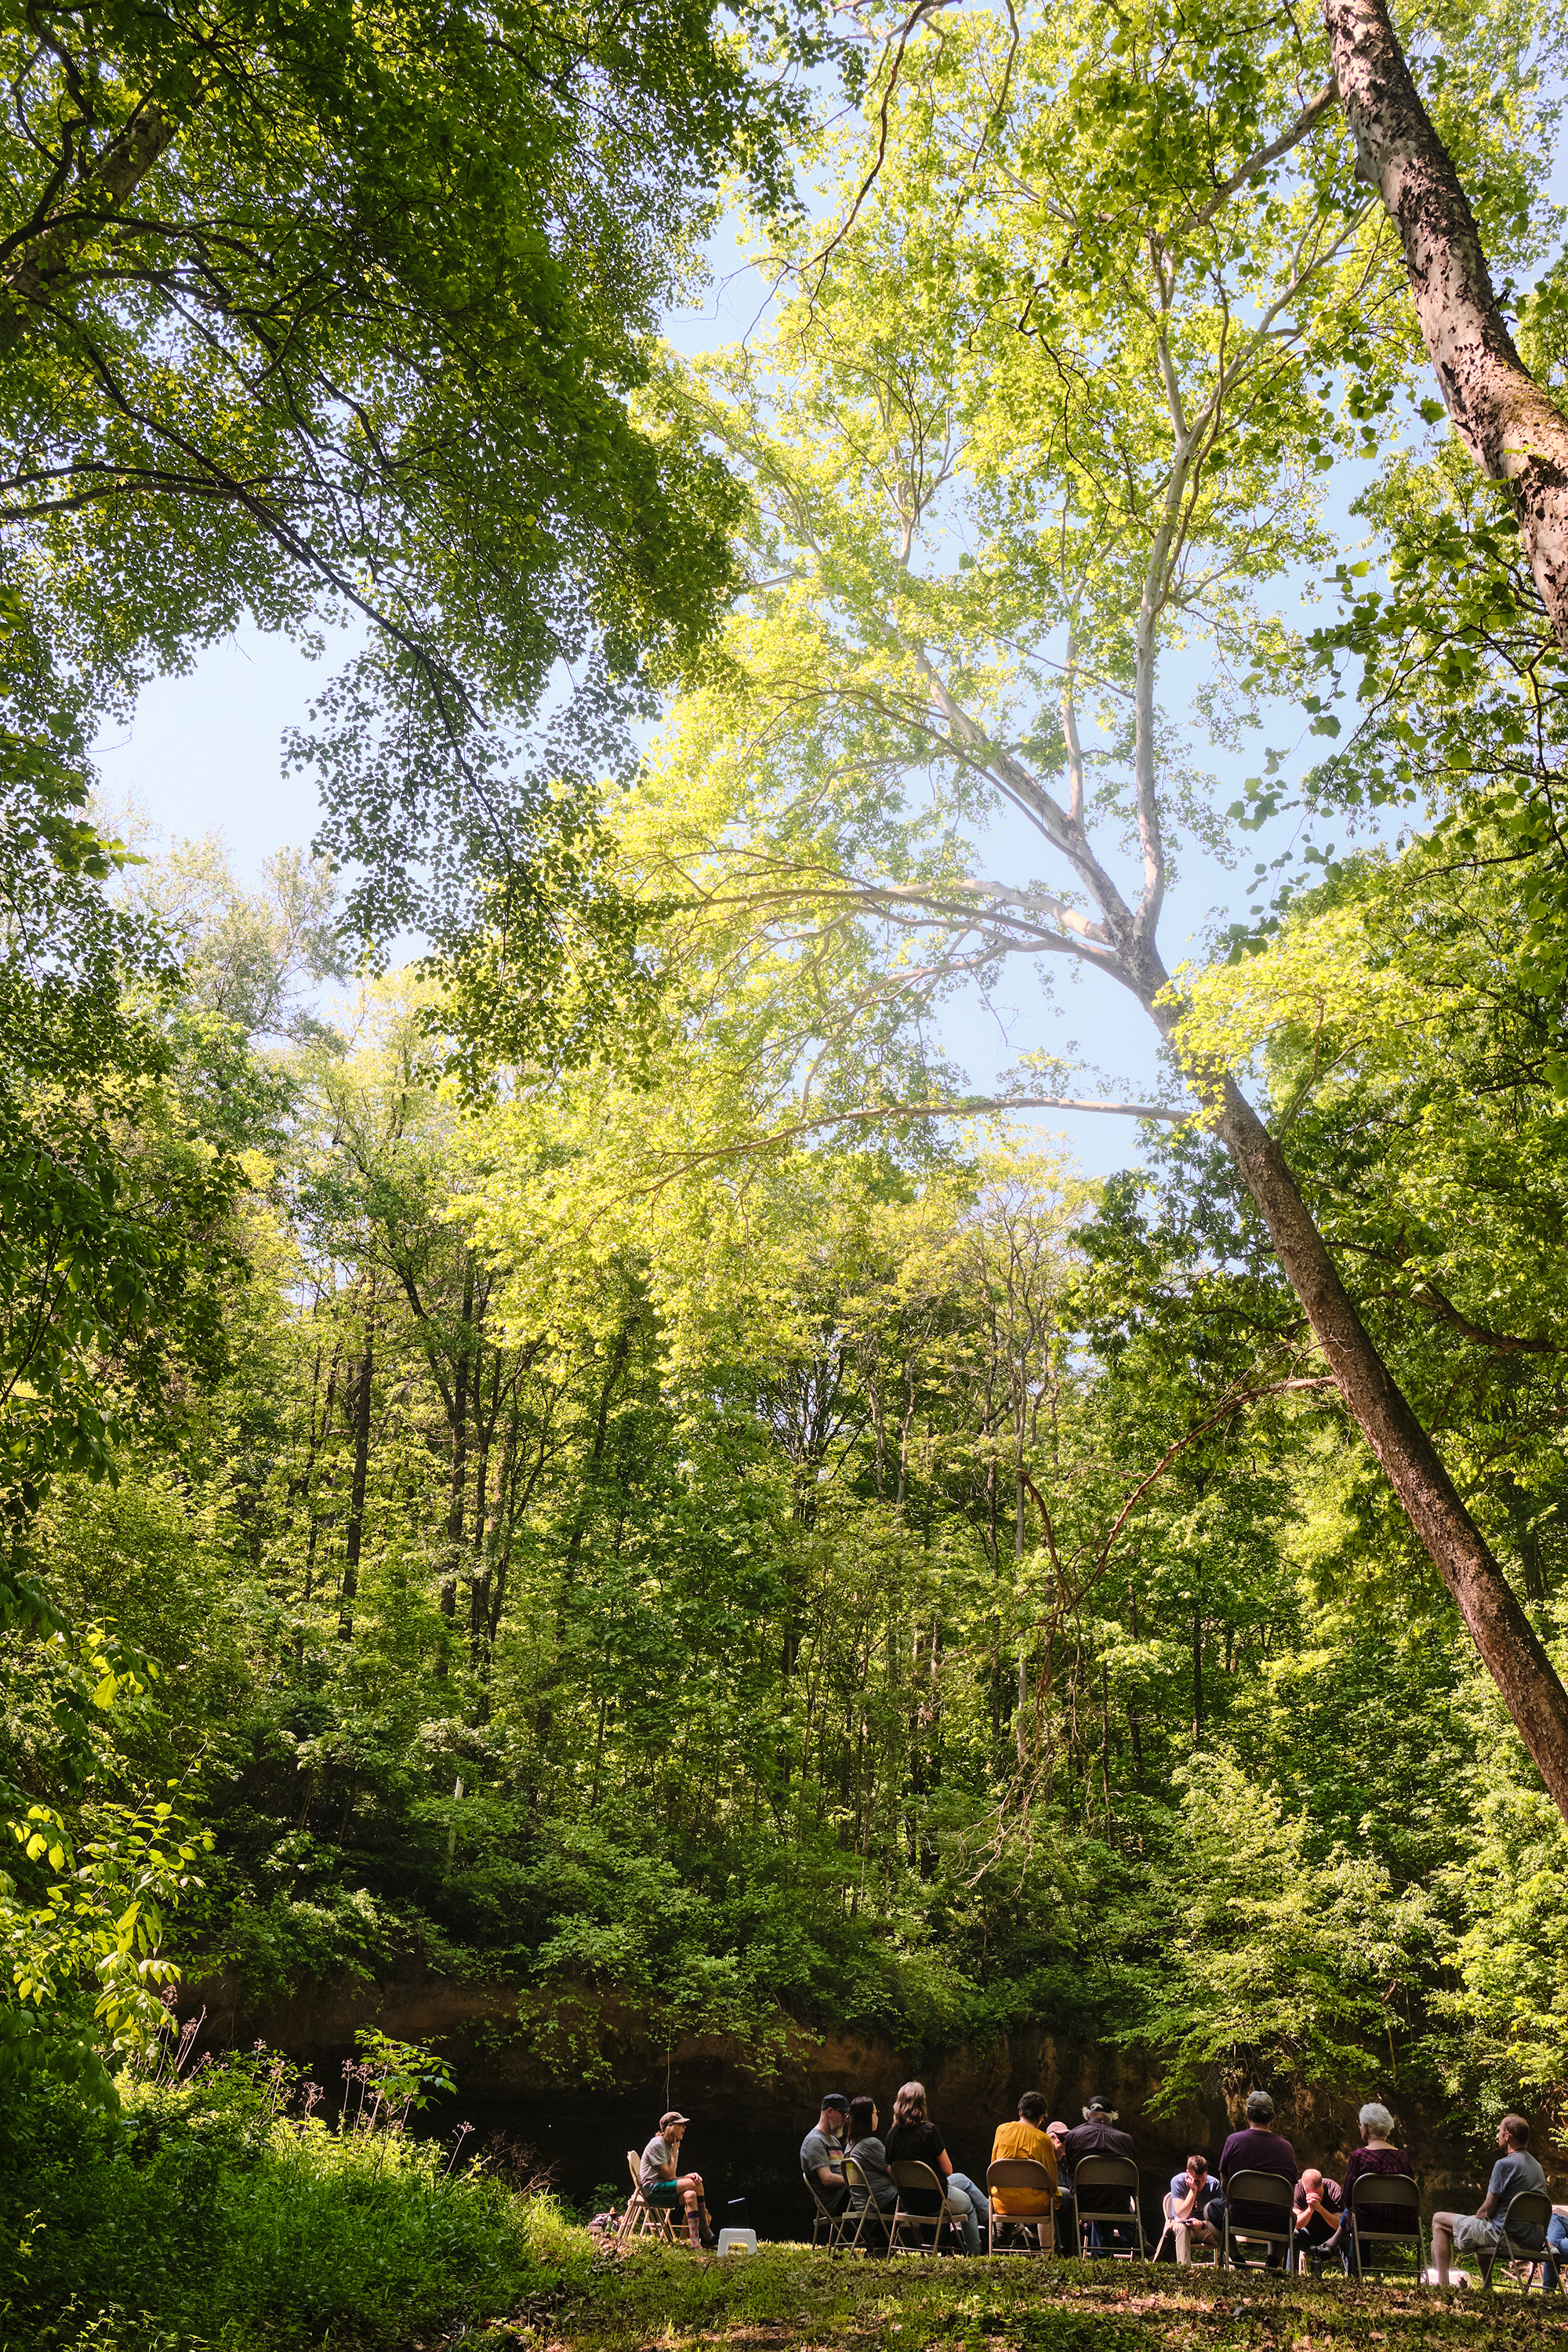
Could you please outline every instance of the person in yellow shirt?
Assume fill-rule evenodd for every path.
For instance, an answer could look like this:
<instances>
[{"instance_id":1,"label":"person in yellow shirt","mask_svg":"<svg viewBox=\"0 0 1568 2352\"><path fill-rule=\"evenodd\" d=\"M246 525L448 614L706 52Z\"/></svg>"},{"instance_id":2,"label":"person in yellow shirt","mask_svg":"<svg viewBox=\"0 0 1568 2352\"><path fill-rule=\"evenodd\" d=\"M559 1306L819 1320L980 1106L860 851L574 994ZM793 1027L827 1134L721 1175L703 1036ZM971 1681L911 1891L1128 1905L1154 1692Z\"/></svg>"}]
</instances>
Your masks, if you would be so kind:
<instances>
[{"instance_id":1,"label":"person in yellow shirt","mask_svg":"<svg viewBox=\"0 0 1568 2352\"><path fill-rule=\"evenodd\" d=\"M1039 2216L1041 2244L1048 2248L1053 2242L1053 2216L1058 2195L1058 2168L1056 2147L1043 2126L1048 2106L1040 2092L1026 2092L1019 2102L1018 2118L997 2126L990 2160L1026 2158L1040 2165L1049 2177L1050 2192L1016 2188L991 2191L991 2200L997 2216L1011 2221Z\"/></svg>"}]
</instances>

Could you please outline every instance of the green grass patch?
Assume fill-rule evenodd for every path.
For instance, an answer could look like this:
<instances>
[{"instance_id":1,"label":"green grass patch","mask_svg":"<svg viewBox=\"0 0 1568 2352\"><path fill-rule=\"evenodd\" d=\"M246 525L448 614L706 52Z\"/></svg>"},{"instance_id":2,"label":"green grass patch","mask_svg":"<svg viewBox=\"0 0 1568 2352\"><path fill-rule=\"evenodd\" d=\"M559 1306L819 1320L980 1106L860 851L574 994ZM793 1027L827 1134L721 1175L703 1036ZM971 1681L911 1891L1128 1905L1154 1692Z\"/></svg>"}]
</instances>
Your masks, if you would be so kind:
<instances>
[{"instance_id":1,"label":"green grass patch","mask_svg":"<svg viewBox=\"0 0 1568 2352\"><path fill-rule=\"evenodd\" d=\"M1259 2275L1024 2260L866 2259L782 2244L721 2261L647 2243L610 2253L547 2197L520 2195L483 2164L459 2168L444 2147L398 2130L342 2130L281 2108L272 2072L239 2059L176 2086L133 2088L121 2117L95 2119L42 2095L16 2103L0 2149L0 2352L1456 2352L1494 2343L1568 2352L1568 2315L1562 2299L1468 2290L1444 2296L1399 2283L1282 2282Z\"/></svg>"},{"instance_id":2,"label":"green grass patch","mask_svg":"<svg viewBox=\"0 0 1568 2352\"><path fill-rule=\"evenodd\" d=\"M1250 2274L1024 2260L865 2260L784 2246L714 2262L649 2246L545 2308L520 2313L508 2340L532 2352L557 2346L579 2352L706 2352L706 2347L733 2347L733 2352L1205 2352L1207 2346L1256 2347L1260 2352L1363 2352L1363 2347L1433 2347L1568 2342L1568 2314L1562 2297L1522 2296L1510 2282L1489 2296L1471 2288L1443 2295L1391 2280L1283 2282Z\"/></svg>"}]
</instances>

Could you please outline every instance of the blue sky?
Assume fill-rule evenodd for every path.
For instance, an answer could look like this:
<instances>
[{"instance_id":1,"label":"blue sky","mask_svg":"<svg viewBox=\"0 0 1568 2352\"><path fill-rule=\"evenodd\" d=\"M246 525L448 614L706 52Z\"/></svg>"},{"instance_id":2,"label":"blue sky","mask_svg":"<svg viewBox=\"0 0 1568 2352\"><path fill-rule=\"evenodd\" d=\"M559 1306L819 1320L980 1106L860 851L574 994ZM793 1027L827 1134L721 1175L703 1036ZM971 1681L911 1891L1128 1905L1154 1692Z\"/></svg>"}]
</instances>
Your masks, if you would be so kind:
<instances>
[{"instance_id":1,"label":"blue sky","mask_svg":"<svg viewBox=\"0 0 1568 2352\"><path fill-rule=\"evenodd\" d=\"M288 641L250 629L203 652L189 674L155 680L142 695L132 726L106 739L100 750L104 796L111 810L132 799L152 822L154 846L178 836L219 833L239 878L252 880L271 851L310 842L318 815L310 779L282 771L279 747L285 730L300 719L348 644L343 639L313 663ZM1063 1055L1074 1048L1128 1093L1146 1097L1160 1088L1154 1037L1142 1011L1104 978L1068 968L1055 972L1055 1007L1044 1004L1032 970L1008 981L1000 1006L990 1011L971 998L953 1003L943 1018L943 1044L982 1088L1028 1046ZM669 315L669 340L690 356L736 338L756 320L767 291L726 237L712 247L713 283L701 308ZM1197 883L1176 885L1161 932L1168 963L1195 951L1220 891L1240 908L1254 851L1249 843L1242 876L1223 877L1206 859L1194 859ZM1135 1157L1139 1129L1129 1120L1054 1113L1032 1123L1037 1135L1061 1134L1085 1173L1107 1173ZM1282 747L1298 741L1306 723L1299 712L1281 712L1268 740ZM1259 747L1237 761L1214 761L1227 788L1262 763ZM1352 473L1336 478L1335 496L1342 512L1357 485ZM1088 1080L1073 1092L1099 1093Z\"/></svg>"}]
</instances>

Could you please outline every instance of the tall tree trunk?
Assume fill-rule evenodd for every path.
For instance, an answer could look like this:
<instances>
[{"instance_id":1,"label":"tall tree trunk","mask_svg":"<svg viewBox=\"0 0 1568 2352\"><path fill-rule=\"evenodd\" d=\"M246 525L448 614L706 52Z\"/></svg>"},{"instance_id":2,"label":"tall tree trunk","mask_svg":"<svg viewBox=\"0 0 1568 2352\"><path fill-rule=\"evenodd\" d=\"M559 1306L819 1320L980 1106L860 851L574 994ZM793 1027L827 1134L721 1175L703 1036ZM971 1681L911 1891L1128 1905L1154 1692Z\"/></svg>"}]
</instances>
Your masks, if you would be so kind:
<instances>
[{"instance_id":1,"label":"tall tree trunk","mask_svg":"<svg viewBox=\"0 0 1568 2352\"><path fill-rule=\"evenodd\" d=\"M349 1514L345 1536L345 1561L340 1598L339 1637L344 1643L352 1642L361 1556L370 1444L374 1354L374 1291L366 1308L363 1349L359 1368L354 1403L354 1444Z\"/></svg>"},{"instance_id":2,"label":"tall tree trunk","mask_svg":"<svg viewBox=\"0 0 1568 2352\"><path fill-rule=\"evenodd\" d=\"M1425 1549L1447 1587L1559 1810L1568 1820L1568 1693L1435 1448L1360 1319L1277 1142L1232 1082L1226 1081L1218 1128L1268 1227L1274 1248L1350 1410L1398 1496Z\"/></svg>"},{"instance_id":3,"label":"tall tree trunk","mask_svg":"<svg viewBox=\"0 0 1568 2352\"><path fill-rule=\"evenodd\" d=\"M334 1345L319 1433L316 1425L314 1390L312 1395L310 1446L303 1488L309 1518L301 1608L307 1610L313 1595L316 1559L321 1521L315 1482L316 1459L319 1446L324 1444L331 1425L335 1406L340 1349ZM296 1630L295 1662L297 1671L302 1668L306 1629L302 1621Z\"/></svg>"},{"instance_id":4,"label":"tall tree trunk","mask_svg":"<svg viewBox=\"0 0 1568 2352\"><path fill-rule=\"evenodd\" d=\"M1203 1625L1201 1602L1194 1595L1193 1609L1192 1660L1193 1673L1193 1741L1195 1748L1201 1741L1204 1718L1202 1667L1203 1640Z\"/></svg>"},{"instance_id":5,"label":"tall tree trunk","mask_svg":"<svg viewBox=\"0 0 1568 2352\"><path fill-rule=\"evenodd\" d=\"M439 1590L440 1614L449 1622L455 1622L458 1582L464 1554L469 1391L479 1368L471 1360L467 1340L474 1321L474 1264L470 1255L466 1264L458 1344L454 1354L450 1414L451 1460L447 1531L447 1564ZM447 1662L444 1647L434 1670L438 1680L446 1676Z\"/></svg>"},{"instance_id":6,"label":"tall tree trunk","mask_svg":"<svg viewBox=\"0 0 1568 2352\"><path fill-rule=\"evenodd\" d=\"M498 1498L498 1525L495 1532L493 1572L489 1589L489 1610L486 1630L487 1655L493 1652L505 1603L513 1535L519 1507L517 1470L521 1411L515 1383L511 1397Z\"/></svg>"},{"instance_id":7,"label":"tall tree trunk","mask_svg":"<svg viewBox=\"0 0 1568 2352\"><path fill-rule=\"evenodd\" d=\"M1360 1318L1278 1142L1228 1075L1189 1067L1188 1080L1215 1114L1215 1124L1267 1226L1279 1264L1307 1318L1345 1403L1402 1502L1419 1539L1451 1595L1560 1812L1568 1822L1568 1692L1437 1453ZM1131 982L1166 1042L1177 1045L1178 1013L1171 1000L1168 976L1151 943L1138 941L1127 955Z\"/></svg>"},{"instance_id":8,"label":"tall tree trunk","mask_svg":"<svg viewBox=\"0 0 1568 2352\"><path fill-rule=\"evenodd\" d=\"M489 1485L489 1455L499 1409L502 1350L498 1347L493 1353L491 1388L488 1409L481 1407L477 1362L474 1391L477 1454L474 1486L474 1513L469 1576L469 1640L470 1665L479 1672L488 1664L488 1637L490 1572L486 1560L487 1545L491 1532Z\"/></svg>"},{"instance_id":9,"label":"tall tree trunk","mask_svg":"<svg viewBox=\"0 0 1568 2352\"><path fill-rule=\"evenodd\" d=\"M1402 239L1420 329L1455 430L1486 477L1508 484L1531 566L1560 645L1568 650L1568 421L1521 362L1499 306L1473 214L1455 166L1422 104L1383 0L1325 0L1325 20L1340 95L1356 146L1359 175L1377 191Z\"/></svg>"},{"instance_id":10,"label":"tall tree trunk","mask_svg":"<svg viewBox=\"0 0 1568 2352\"><path fill-rule=\"evenodd\" d=\"M584 1466L578 1504L566 1549L555 1615L555 1664L548 1670L535 1716L535 1738L542 1751L548 1748L553 1726L552 1689L561 1677L568 1631L568 1594L576 1582L581 1552L597 1491L599 1475L607 1439L609 1408L629 1355L634 1325L630 1318L623 1322L611 1350L601 1386L592 1440Z\"/></svg>"}]
</instances>

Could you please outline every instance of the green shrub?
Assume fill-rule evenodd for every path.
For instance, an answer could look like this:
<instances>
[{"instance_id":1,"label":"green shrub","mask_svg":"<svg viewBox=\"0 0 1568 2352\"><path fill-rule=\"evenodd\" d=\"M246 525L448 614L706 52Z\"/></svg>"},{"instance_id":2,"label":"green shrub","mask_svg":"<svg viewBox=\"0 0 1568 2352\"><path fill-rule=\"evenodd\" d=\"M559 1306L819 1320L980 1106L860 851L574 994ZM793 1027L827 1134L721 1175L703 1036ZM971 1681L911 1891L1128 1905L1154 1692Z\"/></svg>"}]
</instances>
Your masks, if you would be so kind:
<instances>
[{"instance_id":1,"label":"green shrub","mask_svg":"<svg viewBox=\"0 0 1568 2352\"><path fill-rule=\"evenodd\" d=\"M451 2147L395 2128L356 2129L288 2112L293 2070L253 2055L204 2067L186 2084L126 2084L120 2118L95 2117L46 2084L14 2111L0 2159L0 2244L12 2274L0 2293L0 2352L89 2344L98 2352L199 2345L247 2352L250 2346L393 2345L497 2316L547 2275L586 2261L550 2200L518 2198L479 2164L458 2165Z\"/></svg>"}]
</instances>

